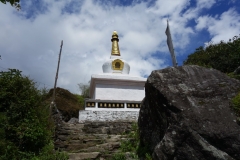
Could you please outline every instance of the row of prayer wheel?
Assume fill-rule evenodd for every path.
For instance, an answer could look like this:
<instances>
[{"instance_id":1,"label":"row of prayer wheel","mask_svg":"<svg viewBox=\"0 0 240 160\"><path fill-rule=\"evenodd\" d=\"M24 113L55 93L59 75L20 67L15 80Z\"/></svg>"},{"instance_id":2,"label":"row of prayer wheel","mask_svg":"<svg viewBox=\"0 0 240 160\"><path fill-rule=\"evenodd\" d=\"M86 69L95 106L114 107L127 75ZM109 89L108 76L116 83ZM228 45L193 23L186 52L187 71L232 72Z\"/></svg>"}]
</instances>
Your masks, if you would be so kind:
<instances>
[{"instance_id":1,"label":"row of prayer wheel","mask_svg":"<svg viewBox=\"0 0 240 160\"><path fill-rule=\"evenodd\" d=\"M124 108L124 103L99 103L98 106L98 108Z\"/></svg>"},{"instance_id":2,"label":"row of prayer wheel","mask_svg":"<svg viewBox=\"0 0 240 160\"><path fill-rule=\"evenodd\" d=\"M124 103L103 103L99 102L98 104L98 108L124 108ZM127 103L127 108L140 108L141 104L139 103ZM87 102L86 105L88 107L94 108L96 104L95 102Z\"/></svg>"},{"instance_id":3,"label":"row of prayer wheel","mask_svg":"<svg viewBox=\"0 0 240 160\"><path fill-rule=\"evenodd\" d=\"M127 108L140 108L141 104L135 103L127 103Z\"/></svg>"}]
</instances>

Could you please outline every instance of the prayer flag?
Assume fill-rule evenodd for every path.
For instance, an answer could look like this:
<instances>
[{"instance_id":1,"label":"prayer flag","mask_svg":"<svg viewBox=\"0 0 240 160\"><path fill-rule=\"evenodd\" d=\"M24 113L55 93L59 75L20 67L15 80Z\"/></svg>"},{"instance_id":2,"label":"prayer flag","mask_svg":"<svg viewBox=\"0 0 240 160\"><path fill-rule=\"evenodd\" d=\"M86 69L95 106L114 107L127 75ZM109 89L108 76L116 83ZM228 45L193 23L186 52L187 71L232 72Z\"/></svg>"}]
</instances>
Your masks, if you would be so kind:
<instances>
[{"instance_id":1,"label":"prayer flag","mask_svg":"<svg viewBox=\"0 0 240 160\"><path fill-rule=\"evenodd\" d=\"M167 42L169 50L171 55L172 61L174 67L177 66L176 57L175 56L174 49L171 36L170 29L168 22L167 20L167 27L165 33L167 36Z\"/></svg>"}]
</instances>

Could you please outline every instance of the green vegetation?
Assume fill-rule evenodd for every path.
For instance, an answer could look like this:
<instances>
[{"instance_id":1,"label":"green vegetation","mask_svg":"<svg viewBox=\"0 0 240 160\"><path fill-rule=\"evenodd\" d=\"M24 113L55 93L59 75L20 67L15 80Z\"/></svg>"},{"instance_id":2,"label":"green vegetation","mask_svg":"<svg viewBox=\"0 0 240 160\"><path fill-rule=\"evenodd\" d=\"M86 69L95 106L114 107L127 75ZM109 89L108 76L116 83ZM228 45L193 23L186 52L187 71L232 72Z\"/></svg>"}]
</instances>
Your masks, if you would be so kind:
<instances>
[{"instance_id":1,"label":"green vegetation","mask_svg":"<svg viewBox=\"0 0 240 160\"><path fill-rule=\"evenodd\" d=\"M85 98L89 98L89 90L90 86L90 82L89 80L88 84L81 83L77 84L79 88L80 93L81 92L80 96L79 94L75 94L76 98L77 96L78 102L82 107L83 109L84 104L84 100Z\"/></svg>"},{"instance_id":2,"label":"green vegetation","mask_svg":"<svg viewBox=\"0 0 240 160\"><path fill-rule=\"evenodd\" d=\"M89 98L89 92L90 82L89 80L88 84L81 83L77 84L79 88L80 93L81 91L81 96L84 98Z\"/></svg>"},{"instance_id":3,"label":"green vegetation","mask_svg":"<svg viewBox=\"0 0 240 160\"><path fill-rule=\"evenodd\" d=\"M117 153L113 155L112 160L126 160L126 157L124 153Z\"/></svg>"},{"instance_id":4,"label":"green vegetation","mask_svg":"<svg viewBox=\"0 0 240 160\"><path fill-rule=\"evenodd\" d=\"M239 125L240 123L240 92L237 96L232 99L232 104L231 104L233 109L235 112L238 118L237 119Z\"/></svg>"},{"instance_id":5,"label":"green vegetation","mask_svg":"<svg viewBox=\"0 0 240 160\"><path fill-rule=\"evenodd\" d=\"M231 73L240 66L240 37L236 36L235 36L227 42L222 41L218 44L210 44L205 48L201 47L197 48L195 52L194 53L189 55L187 59L184 63L186 65L197 65L216 69L224 73L230 73L231 76L235 78L235 76Z\"/></svg>"},{"instance_id":6,"label":"green vegetation","mask_svg":"<svg viewBox=\"0 0 240 160\"><path fill-rule=\"evenodd\" d=\"M80 107L81 105L83 109L84 103L84 97L82 95L76 94L75 93L76 98L77 96L78 102L80 105Z\"/></svg>"},{"instance_id":7,"label":"green vegetation","mask_svg":"<svg viewBox=\"0 0 240 160\"><path fill-rule=\"evenodd\" d=\"M57 87L56 90L56 94L55 101L57 109L61 112L62 118L64 121L68 122L72 117L78 118L79 112L79 110L83 110L84 108L84 104L83 106L84 101L83 100L82 101L82 103L79 95L75 95L73 94L69 91L65 89ZM50 104L52 101L53 89L50 89L50 90L46 96L46 97L44 102L48 103L46 104Z\"/></svg>"},{"instance_id":8,"label":"green vegetation","mask_svg":"<svg viewBox=\"0 0 240 160\"><path fill-rule=\"evenodd\" d=\"M62 160L67 159L66 154L56 151L54 151L54 147L52 138L54 130L54 124L51 118L49 104L44 104L43 99L46 93L44 90L40 91L36 88L35 83L27 77L21 75L21 71L14 69L10 69L6 72L0 72L0 159L3 160L27 159L38 160Z\"/></svg>"},{"instance_id":9,"label":"green vegetation","mask_svg":"<svg viewBox=\"0 0 240 160\"><path fill-rule=\"evenodd\" d=\"M132 159L139 159L139 157L146 159L144 160L149 160L153 159L151 157L150 151L147 146L143 148L139 147L140 140L138 128L137 123L133 123L132 126L132 130L131 132L127 134L127 140L122 140L120 148L121 153L117 153L113 155L112 160L126 160L126 152L127 152L131 153L127 156Z\"/></svg>"},{"instance_id":10,"label":"green vegetation","mask_svg":"<svg viewBox=\"0 0 240 160\"><path fill-rule=\"evenodd\" d=\"M232 72L233 73L228 73L227 75L232 78L234 78L240 80L240 74L235 74Z\"/></svg>"}]
</instances>

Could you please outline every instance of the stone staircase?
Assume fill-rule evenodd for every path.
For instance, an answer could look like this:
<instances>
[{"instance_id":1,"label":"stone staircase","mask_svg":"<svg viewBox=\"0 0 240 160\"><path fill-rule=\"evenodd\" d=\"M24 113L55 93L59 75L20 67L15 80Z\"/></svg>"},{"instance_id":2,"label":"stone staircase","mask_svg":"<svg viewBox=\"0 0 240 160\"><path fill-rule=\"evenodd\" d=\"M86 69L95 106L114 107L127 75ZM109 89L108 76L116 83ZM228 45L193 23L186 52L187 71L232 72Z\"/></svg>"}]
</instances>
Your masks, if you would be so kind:
<instances>
[{"instance_id":1,"label":"stone staircase","mask_svg":"<svg viewBox=\"0 0 240 160\"><path fill-rule=\"evenodd\" d=\"M56 135L55 148L64 151L68 152L70 160L88 160L93 159L106 160L111 159L113 155L119 152L120 145L121 141L125 140L128 138L123 134L131 132L133 122L124 122L120 121L118 122L91 122L77 123L79 122L69 123L61 122L58 126L56 131Z\"/></svg>"}]
</instances>

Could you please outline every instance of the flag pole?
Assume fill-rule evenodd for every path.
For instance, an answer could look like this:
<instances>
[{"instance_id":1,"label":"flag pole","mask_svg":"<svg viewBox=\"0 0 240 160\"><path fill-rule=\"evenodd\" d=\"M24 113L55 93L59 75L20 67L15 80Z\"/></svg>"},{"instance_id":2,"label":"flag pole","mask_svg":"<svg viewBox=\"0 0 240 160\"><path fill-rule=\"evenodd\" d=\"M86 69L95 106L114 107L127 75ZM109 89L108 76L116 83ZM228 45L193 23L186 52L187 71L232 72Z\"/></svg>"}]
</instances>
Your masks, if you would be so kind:
<instances>
[{"instance_id":1,"label":"flag pole","mask_svg":"<svg viewBox=\"0 0 240 160\"><path fill-rule=\"evenodd\" d=\"M55 80L53 94L53 96L51 104L52 105L56 106L55 105L55 98L56 88L58 76L60 62L62 49L63 43L63 39L61 42L59 56L57 70Z\"/></svg>"},{"instance_id":2,"label":"flag pole","mask_svg":"<svg viewBox=\"0 0 240 160\"><path fill-rule=\"evenodd\" d=\"M170 53L172 60L173 66L176 67L177 65L176 56L175 55L174 48L171 35L170 29L168 21L168 18L167 21L167 27L165 33L167 36L167 43Z\"/></svg>"}]
</instances>

